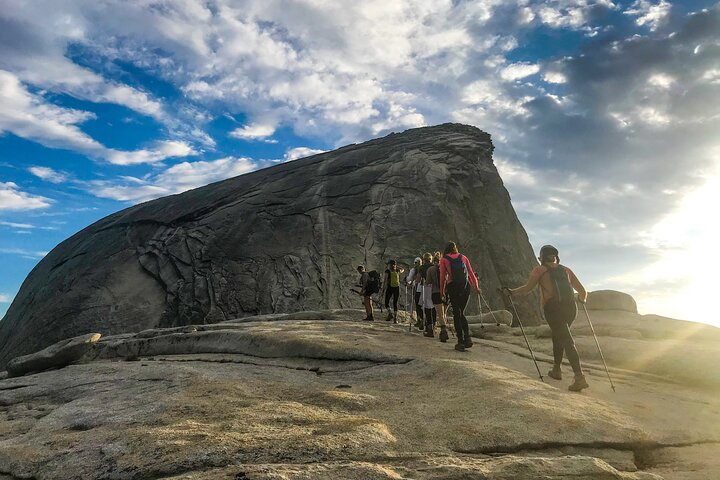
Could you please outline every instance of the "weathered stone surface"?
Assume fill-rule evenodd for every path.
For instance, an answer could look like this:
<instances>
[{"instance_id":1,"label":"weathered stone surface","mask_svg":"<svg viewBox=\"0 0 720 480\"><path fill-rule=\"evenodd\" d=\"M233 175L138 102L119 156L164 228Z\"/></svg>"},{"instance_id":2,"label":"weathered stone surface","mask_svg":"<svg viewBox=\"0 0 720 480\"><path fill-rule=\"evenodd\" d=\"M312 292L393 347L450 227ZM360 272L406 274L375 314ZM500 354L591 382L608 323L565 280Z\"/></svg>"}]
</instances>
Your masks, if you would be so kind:
<instances>
[{"instance_id":1,"label":"weathered stone surface","mask_svg":"<svg viewBox=\"0 0 720 480\"><path fill-rule=\"evenodd\" d=\"M7 365L8 376L13 377L21 376L31 372L40 372L48 369L65 367L71 363L80 359L87 353L100 338L102 334L96 333L90 333L58 342L38 352L12 359Z\"/></svg>"},{"instance_id":2,"label":"weathered stone surface","mask_svg":"<svg viewBox=\"0 0 720 480\"><path fill-rule=\"evenodd\" d=\"M682 458L682 451L696 446L712 450L720 440L720 399L716 390L685 390L646 374L613 369L618 391L610 391L598 362L585 362L590 389L576 395L566 391L569 381L540 383L526 349L507 342L477 339L474 348L459 354L453 347L408 331L406 324L351 322L361 311L317 312L324 320L258 317L242 321L151 330L102 338L80 364L23 377L0 380L0 471L16 478L91 479L185 478L314 479L575 479L656 480L654 473L671 472L667 479L706 480L714 470L714 460L694 455L691 462ZM545 352L550 340L532 338L543 371L552 363ZM129 352L137 361L125 361ZM716 362L708 369L718 371Z\"/></svg>"},{"instance_id":3,"label":"weathered stone surface","mask_svg":"<svg viewBox=\"0 0 720 480\"><path fill-rule=\"evenodd\" d=\"M536 262L526 234L516 216L491 157L493 147L489 135L471 126L447 124L412 130L262 170L180 194L141 204L104 218L60 244L47 255L29 275L0 325L0 368L12 357L38 350L57 341L91 330L110 335L153 328L212 323L249 315L358 306L358 297L348 290L357 282L355 267L361 263L380 270L388 257L407 264L420 252L442 248L449 231L473 263L492 309L506 308L496 287L520 284ZM536 296L518 303L525 322L539 321ZM432 229L417 233L425 224L416 220L419 213L435 222Z\"/></svg>"},{"instance_id":4,"label":"weathered stone surface","mask_svg":"<svg viewBox=\"0 0 720 480\"><path fill-rule=\"evenodd\" d=\"M622 292L611 290L601 290L597 291L589 292L588 295L586 306L589 310L618 310L627 311L633 313L637 313L637 306L635 301L631 295Z\"/></svg>"}]
</instances>

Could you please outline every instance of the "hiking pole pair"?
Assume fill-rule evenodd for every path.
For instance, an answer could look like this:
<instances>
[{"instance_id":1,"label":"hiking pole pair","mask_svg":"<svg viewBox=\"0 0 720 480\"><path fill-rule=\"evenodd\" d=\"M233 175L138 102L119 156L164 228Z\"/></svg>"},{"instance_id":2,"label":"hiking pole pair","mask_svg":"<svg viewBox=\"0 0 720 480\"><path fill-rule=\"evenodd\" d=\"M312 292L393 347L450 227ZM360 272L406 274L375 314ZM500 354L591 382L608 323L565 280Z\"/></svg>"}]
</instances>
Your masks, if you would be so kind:
<instances>
[{"instance_id":1,"label":"hiking pole pair","mask_svg":"<svg viewBox=\"0 0 720 480\"><path fill-rule=\"evenodd\" d=\"M580 302L582 306L586 316L594 338L596 344L603 363L608 378L613 392L616 392L615 387L612 380L602 351L596 334L588 312L584 302Z\"/></svg>"},{"instance_id":2,"label":"hiking pole pair","mask_svg":"<svg viewBox=\"0 0 720 480\"><path fill-rule=\"evenodd\" d=\"M532 349L530 345L522 323L519 316L508 287L504 287L497 289L502 293L506 293L509 299L514 312L517 319L527 346L531 354L532 359L534 363L541 381L544 383L544 380L539 368L536 358Z\"/></svg>"},{"instance_id":3,"label":"hiking pole pair","mask_svg":"<svg viewBox=\"0 0 720 480\"><path fill-rule=\"evenodd\" d=\"M500 326L500 322L497 319L494 313L489 304L483 295L482 290L478 288L478 306L480 317L480 321L481 329L484 329L484 326L482 322L482 310L480 300L482 299L492 316L495 321L496 326ZM478 282L478 287L480 286L479 278L478 274L474 274Z\"/></svg>"}]
</instances>

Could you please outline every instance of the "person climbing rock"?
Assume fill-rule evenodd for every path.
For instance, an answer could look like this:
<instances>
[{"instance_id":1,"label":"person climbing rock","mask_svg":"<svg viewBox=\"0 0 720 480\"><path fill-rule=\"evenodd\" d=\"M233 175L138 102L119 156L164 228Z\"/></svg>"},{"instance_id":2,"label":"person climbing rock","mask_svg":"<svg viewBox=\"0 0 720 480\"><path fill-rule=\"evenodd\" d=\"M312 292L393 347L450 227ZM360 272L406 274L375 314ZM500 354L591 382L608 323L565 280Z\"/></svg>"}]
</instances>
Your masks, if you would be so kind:
<instances>
[{"instance_id":1,"label":"person climbing rock","mask_svg":"<svg viewBox=\"0 0 720 480\"><path fill-rule=\"evenodd\" d=\"M400 289L400 274L404 272L403 267L398 267L395 260L392 259L387 262L387 268L385 271L385 275L383 284L385 289L385 306L388 311L387 321L394 320L394 323L397 323L398 302ZM391 312L390 308L390 301L391 297L393 301L393 308Z\"/></svg>"},{"instance_id":2,"label":"person climbing rock","mask_svg":"<svg viewBox=\"0 0 720 480\"><path fill-rule=\"evenodd\" d=\"M374 321L371 297L374 292L372 282L369 273L365 271L365 267L362 265L358 265L357 270L360 275L358 285L360 286L363 298L363 303L366 313L365 321Z\"/></svg>"},{"instance_id":3,"label":"person climbing rock","mask_svg":"<svg viewBox=\"0 0 720 480\"><path fill-rule=\"evenodd\" d=\"M420 257L415 257L413 266L410 270L407 279L408 284L412 287L413 295L413 303L417 316L417 321L415 325L419 329L424 329L424 319L422 307L420 303L422 290L422 285L420 282L420 276L419 271L422 264L422 261Z\"/></svg>"},{"instance_id":4,"label":"person climbing rock","mask_svg":"<svg viewBox=\"0 0 720 480\"><path fill-rule=\"evenodd\" d=\"M440 251L434 253L433 260L433 265L427 270L426 279L426 283L430 285L431 289L431 300L436 312L436 317L440 327L439 340L444 343L449 339L445 314L445 304L441 295L440 282L440 268L439 266L441 258Z\"/></svg>"},{"instance_id":5,"label":"person climbing rock","mask_svg":"<svg viewBox=\"0 0 720 480\"><path fill-rule=\"evenodd\" d=\"M460 253L455 243L451 241L446 244L440 266L440 280L441 296L445 296L446 292L453 309L454 325L455 333L458 341L454 348L459 351L463 351L473 346L465 311L471 291L471 287L479 294L478 282L468 258Z\"/></svg>"},{"instance_id":6,"label":"person climbing rock","mask_svg":"<svg viewBox=\"0 0 720 480\"><path fill-rule=\"evenodd\" d=\"M550 327L552 334L554 365L552 369L548 372L548 376L558 380L562 380L561 366L563 355L566 355L575 375L574 381L569 387L569 391L579 391L589 387L582 370L579 356L570 329L577 313L574 290L578 292L578 300L583 303L587 300L587 292L572 270L560 263L558 249L551 245L546 245L541 248L538 259L541 264L533 268L525 285L512 289L505 289L514 297L525 296L540 285L541 300L546 321Z\"/></svg>"}]
</instances>

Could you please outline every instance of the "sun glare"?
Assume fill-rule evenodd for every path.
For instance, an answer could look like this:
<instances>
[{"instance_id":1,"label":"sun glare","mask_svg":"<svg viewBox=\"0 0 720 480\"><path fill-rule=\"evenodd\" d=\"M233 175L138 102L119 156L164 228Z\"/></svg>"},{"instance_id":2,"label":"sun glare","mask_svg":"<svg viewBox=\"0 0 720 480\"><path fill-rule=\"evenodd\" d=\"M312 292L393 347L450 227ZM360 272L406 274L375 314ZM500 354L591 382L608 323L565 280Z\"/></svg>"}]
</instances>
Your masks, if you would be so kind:
<instances>
[{"instance_id":1,"label":"sun glare","mask_svg":"<svg viewBox=\"0 0 720 480\"><path fill-rule=\"evenodd\" d=\"M717 220L717 210L720 205L720 164L716 164L711 173L704 175L705 183L685 196L678 209L670 213L654 226L646 235L645 243L647 247L659 253L659 260L641 271L623 279L629 286L635 283L638 306L641 313L649 313L712 324L720 327L720 317L716 305L717 288L714 284L720 271L720 250L717 245L720 234L720 224Z\"/></svg>"}]
</instances>

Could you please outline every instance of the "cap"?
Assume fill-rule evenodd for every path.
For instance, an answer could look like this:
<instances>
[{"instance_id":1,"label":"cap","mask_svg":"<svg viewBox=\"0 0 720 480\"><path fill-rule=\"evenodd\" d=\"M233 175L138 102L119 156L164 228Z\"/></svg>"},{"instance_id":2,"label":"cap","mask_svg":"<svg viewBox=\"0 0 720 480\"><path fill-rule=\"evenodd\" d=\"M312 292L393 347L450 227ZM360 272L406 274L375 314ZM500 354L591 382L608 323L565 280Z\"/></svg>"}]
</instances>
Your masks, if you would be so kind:
<instances>
[{"instance_id":1,"label":"cap","mask_svg":"<svg viewBox=\"0 0 720 480\"><path fill-rule=\"evenodd\" d=\"M416 257L414 260L414 262L422 262L422 259L420 257Z\"/></svg>"},{"instance_id":2,"label":"cap","mask_svg":"<svg viewBox=\"0 0 720 480\"><path fill-rule=\"evenodd\" d=\"M392 265L396 264L396 261L393 259L391 259L386 262L387 265Z\"/></svg>"}]
</instances>

